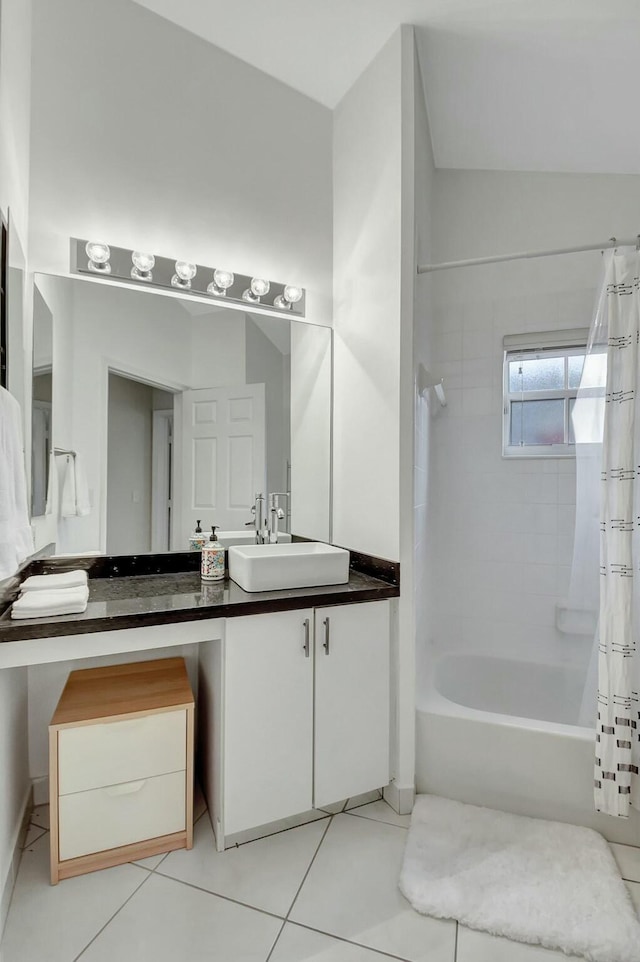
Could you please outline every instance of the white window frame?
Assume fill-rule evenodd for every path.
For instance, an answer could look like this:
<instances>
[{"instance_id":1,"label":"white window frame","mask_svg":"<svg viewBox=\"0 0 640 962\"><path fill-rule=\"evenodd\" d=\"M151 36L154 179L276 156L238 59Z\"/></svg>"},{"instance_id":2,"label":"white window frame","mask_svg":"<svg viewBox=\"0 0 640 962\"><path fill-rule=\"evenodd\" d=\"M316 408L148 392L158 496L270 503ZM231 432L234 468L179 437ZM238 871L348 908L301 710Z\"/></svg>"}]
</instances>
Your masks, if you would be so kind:
<instances>
[{"instance_id":1,"label":"white window frame","mask_svg":"<svg viewBox=\"0 0 640 962\"><path fill-rule=\"evenodd\" d=\"M550 458L575 458L576 444L567 442L541 445L510 445L512 402L561 399L565 401L565 438L569 437L570 400L578 396L578 387L558 390L528 391L511 392L509 382L509 364L515 361L541 359L547 357L564 357L565 371L565 383L568 383L568 357L587 354L588 331L581 330L504 337L503 375L503 457L507 459Z\"/></svg>"}]
</instances>

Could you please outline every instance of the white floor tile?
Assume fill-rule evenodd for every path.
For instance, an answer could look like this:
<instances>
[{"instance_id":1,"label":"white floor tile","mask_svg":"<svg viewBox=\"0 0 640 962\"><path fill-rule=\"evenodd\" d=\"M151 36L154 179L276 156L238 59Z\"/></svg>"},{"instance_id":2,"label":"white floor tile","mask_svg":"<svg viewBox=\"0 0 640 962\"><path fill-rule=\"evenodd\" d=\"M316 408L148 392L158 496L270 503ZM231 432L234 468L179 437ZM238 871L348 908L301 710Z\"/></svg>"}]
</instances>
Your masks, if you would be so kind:
<instances>
[{"instance_id":1,"label":"white floor tile","mask_svg":"<svg viewBox=\"0 0 640 962\"><path fill-rule=\"evenodd\" d=\"M235 962L264 962L282 926L279 920L163 877L151 874L147 881L82 955L81 962L112 962L117 959L126 962Z\"/></svg>"},{"instance_id":2,"label":"white floor tile","mask_svg":"<svg viewBox=\"0 0 640 962\"><path fill-rule=\"evenodd\" d=\"M456 962L561 962L567 962L578 957L540 947L517 942L459 926Z\"/></svg>"},{"instance_id":3,"label":"white floor tile","mask_svg":"<svg viewBox=\"0 0 640 962\"><path fill-rule=\"evenodd\" d=\"M47 831L39 825L30 824L28 828L24 843L23 848L29 847Z\"/></svg>"},{"instance_id":4,"label":"white floor tile","mask_svg":"<svg viewBox=\"0 0 640 962\"><path fill-rule=\"evenodd\" d=\"M636 911L640 918L640 883L627 881L625 884L631 895L632 900L636 909Z\"/></svg>"},{"instance_id":5,"label":"white floor tile","mask_svg":"<svg viewBox=\"0 0 640 962\"><path fill-rule=\"evenodd\" d=\"M398 827L367 819L341 814L334 818L290 915L290 919L413 962L453 962L456 923L427 918L415 912L398 890L398 881L407 833Z\"/></svg>"},{"instance_id":6,"label":"white floor tile","mask_svg":"<svg viewBox=\"0 0 640 962\"><path fill-rule=\"evenodd\" d=\"M141 869L131 865L124 865L62 881L56 886L51 886L49 880L49 835L45 834L23 853L0 953L3 962L29 962L39 960L50 962L71 962L134 891L149 875Z\"/></svg>"},{"instance_id":7,"label":"white floor tile","mask_svg":"<svg viewBox=\"0 0 640 962\"><path fill-rule=\"evenodd\" d=\"M640 849L632 846L613 843L610 843L610 847L616 860L622 876L625 880L640 882Z\"/></svg>"},{"instance_id":8,"label":"white floor tile","mask_svg":"<svg viewBox=\"0 0 640 962\"><path fill-rule=\"evenodd\" d=\"M214 893L238 900L252 906L284 917L288 911L326 828L328 820L316 822L218 853L215 849L214 838L209 819L204 817L195 826L193 851L180 850L170 854L159 869L160 874L185 881Z\"/></svg>"},{"instance_id":9,"label":"white floor tile","mask_svg":"<svg viewBox=\"0 0 640 962\"><path fill-rule=\"evenodd\" d=\"M376 952L301 927L287 922L270 958L270 962L314 962L384 962L385 957Z\"/></svg>"},{"instance_id":10,"label":"white floor tile","mask_svg":"<svg viewBox=\"0 0 640 962\"><path fill-rule=\"evenodd\" d=\"M367 818L383 822L405 828L409 827L411 823L411 815L399 815L383 800L379 800L356 808L352 810L346 809L353 815Z\"/></svg>"},{"instance_id":11,"label":"white floor tile","mask_svg":"<svg viewBox=\"0 0 640 962\"><path fill-rule=\"evenodd\" d=\"M50 829L49 810L49 805L41 805L34 808L31 817L31 823L46 829Z\"/></svg>"}]
</instances>

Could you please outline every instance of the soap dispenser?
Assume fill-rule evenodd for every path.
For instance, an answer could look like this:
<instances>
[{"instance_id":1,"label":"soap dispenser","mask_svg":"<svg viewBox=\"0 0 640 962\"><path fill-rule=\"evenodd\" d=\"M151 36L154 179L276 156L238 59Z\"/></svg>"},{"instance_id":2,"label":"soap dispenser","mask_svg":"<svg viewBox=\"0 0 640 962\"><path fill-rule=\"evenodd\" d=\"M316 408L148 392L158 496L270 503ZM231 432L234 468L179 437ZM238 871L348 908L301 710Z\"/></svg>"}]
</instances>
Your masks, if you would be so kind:
<instances>
[{"instance_id":1,"label":"soap dispenser","mask_svg":"<svg viewBox=\"0 0 640 962\"><path fill-rule=\"evenodd\" d=\"M201 579L204 581L216 581L224 579L225 569L225 550L222 544L217 540L216 533L216 526L212 526L212 532L210 538L204 545L202 549L201 566Z\"/></svg>"},{"instance_id":2,"label":"soap dispenser","mask_svg":"<svg viewBox=\"0 0 640 962\"><path fill-rule=\"evenodd\" d=\"M207 542L207 539L200 526L200 520L197 520L195 531L189 538L189 546L191 550L201 550Z\"/></svg>"}]
</instances>

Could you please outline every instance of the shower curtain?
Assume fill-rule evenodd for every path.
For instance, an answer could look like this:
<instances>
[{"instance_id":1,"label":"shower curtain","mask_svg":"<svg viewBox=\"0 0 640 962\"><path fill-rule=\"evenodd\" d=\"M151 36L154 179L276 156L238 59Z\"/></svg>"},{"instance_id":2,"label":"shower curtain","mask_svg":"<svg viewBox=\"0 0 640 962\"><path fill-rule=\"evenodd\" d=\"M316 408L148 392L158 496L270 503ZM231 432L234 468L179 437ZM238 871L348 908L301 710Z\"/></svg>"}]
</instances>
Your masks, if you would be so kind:
<instances>
[{"instance_id":1,"label":"shower curtain","mask_svg":"<svg viewBox=\"0 0 640 962\"><path fill-rule=\"evenodd\" d=\"M628 817L631 804L640 809L640 712L640 663L636 641L640 626L640 393L638 384L640 340L640 253L636 250L621 250L607 255L604 278L590 335L587 358L573 415L577 455L577 497L576 536L572 582L573 605L595 608L594 583L596 534L595 516L599 507L599 600L591 675L597 678L597 708L594 792L596 809L611 816ZM606 363L606 390L601 388Z\"/></svg>"}]
</instances>

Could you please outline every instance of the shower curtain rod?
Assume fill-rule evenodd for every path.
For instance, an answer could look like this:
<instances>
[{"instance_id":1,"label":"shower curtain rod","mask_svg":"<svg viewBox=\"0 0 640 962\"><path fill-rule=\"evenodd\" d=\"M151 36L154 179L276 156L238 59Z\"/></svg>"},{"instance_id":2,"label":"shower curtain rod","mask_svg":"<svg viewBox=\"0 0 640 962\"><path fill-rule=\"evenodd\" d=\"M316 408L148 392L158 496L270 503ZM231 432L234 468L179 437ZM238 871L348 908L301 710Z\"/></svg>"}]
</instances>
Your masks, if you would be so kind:
<instances>
[{"instance_id":1,"label":"shower curtain rod","mask_svg":"<svg viewBox=\"0 0 640 962\"><path fill-rule=\"evenodd\" d=\"M418 265L417 273L422 274L462 267L482 265L522 259L526 259L565 254L603 250L620 246L635 246L640 249L640 234L635 239L621 241L614 237L609 238L606 242L578 247L549 249L519 252L515 253L435 264Z\"/></svg>"}]
</instances>

